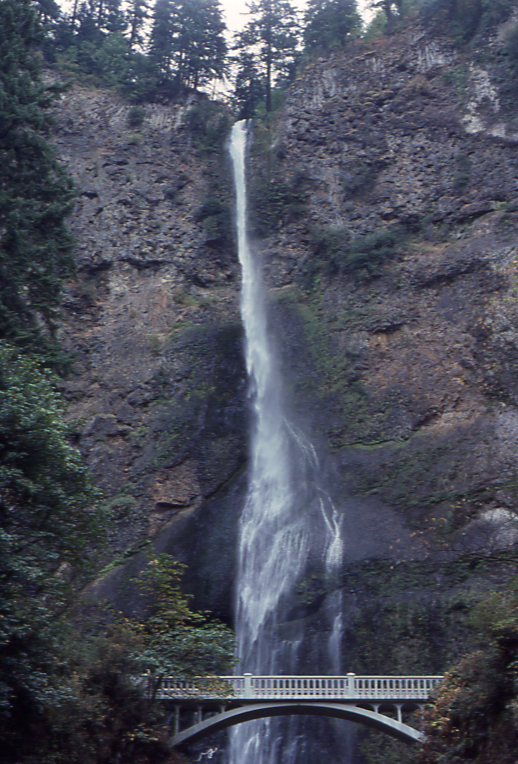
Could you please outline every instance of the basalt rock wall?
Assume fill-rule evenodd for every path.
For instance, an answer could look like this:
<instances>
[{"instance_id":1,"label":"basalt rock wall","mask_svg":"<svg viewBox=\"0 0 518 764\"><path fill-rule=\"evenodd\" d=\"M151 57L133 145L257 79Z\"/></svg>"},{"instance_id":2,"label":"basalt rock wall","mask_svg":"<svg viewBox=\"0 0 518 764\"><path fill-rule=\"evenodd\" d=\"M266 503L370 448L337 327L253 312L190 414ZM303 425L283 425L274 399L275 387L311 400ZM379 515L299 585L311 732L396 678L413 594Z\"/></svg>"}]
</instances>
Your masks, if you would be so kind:
<instances>
[{"instance_id":1,"label":"basalt rock wall","mask_svg":"<svg viewBox=\"0 0 518 764\"><path fill-rule=\"evenodd\" d=\"M306 618L311 632L324 628L320 615L333 588L341 587L348 619L342 643L344 671L392 673L439 672L466 648L466 614L480 593L506 579L505 563L484 570L486 552L505 553L516 541L518 441L518 318L516 293L518 232L517 106L500 91L495 66L505 29L487 39L484 59L459 52L449 39L433 38L416 26L397 36L358 45L308 64L288 91L284 107L267 122L254 125L250 163L252 226L269 288L271 315L293 414L315 442L333 501L342 515L346 560L340 579L331 585L320 570L299 585L298 600L282 628L289 634L290 620ZM190 563L190 584L200 603L230 619L236 524L245 484L247 409L238 303L238 272L228 210L232 195L221 139L228 116L224 107L208 108L206 101L147 106L139 129L128 127L130 107L110 94L77 88L66 95L57 111L56 142L74 173L81 198L72 224L78 240L80 270L64 304L63 342L76 353L78 376L65 384L73 416L84 417L77 439L114 511L113 559L120 564L96 583L98 594L111 596L139 562L138 549L148 541ZM318 639L307 655L308 673L318 659Z\"/></svg>"}]
</instances>

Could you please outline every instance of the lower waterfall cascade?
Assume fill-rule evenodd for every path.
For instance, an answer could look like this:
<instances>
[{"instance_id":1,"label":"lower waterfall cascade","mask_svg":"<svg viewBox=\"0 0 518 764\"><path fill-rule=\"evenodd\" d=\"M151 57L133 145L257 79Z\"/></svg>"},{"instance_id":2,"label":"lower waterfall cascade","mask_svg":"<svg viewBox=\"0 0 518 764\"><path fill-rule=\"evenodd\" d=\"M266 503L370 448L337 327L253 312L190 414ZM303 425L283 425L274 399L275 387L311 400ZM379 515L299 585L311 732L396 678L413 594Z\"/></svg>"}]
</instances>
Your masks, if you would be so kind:
<instances>
[{"instance_id":1,"label":"lower waterfall cascade","mask_svg":"<svg viewBox=\"0 0 518 764\"><path fill-rule=\"evenodd\" d=\"M320 658L328 664L314 669L338 675L342 669L340 654L343 621L338 576L343 557L341 518L330 497L321 485L319 459L312 443L287 415L274 339L270 333L265 290L261 270L247 233L246 151L248 130L246 120L233 125L230 146L235 186L238 251L242 274L240 307L245 336L245 353L250 398L253 413L247 495L240 519L236 590L237 672L257 674L299 674L300 664L308 647L308 636L300 619L287 617L296 600L297 590L315 560L325 572L329 587L335 580L337 589L327 599L328 636L326 649ZM299 734L300 719L264 720L241 725L231 731L229 757L231 764L288 764L302 764L307 741Z\"/></svg>"}]
</instances>

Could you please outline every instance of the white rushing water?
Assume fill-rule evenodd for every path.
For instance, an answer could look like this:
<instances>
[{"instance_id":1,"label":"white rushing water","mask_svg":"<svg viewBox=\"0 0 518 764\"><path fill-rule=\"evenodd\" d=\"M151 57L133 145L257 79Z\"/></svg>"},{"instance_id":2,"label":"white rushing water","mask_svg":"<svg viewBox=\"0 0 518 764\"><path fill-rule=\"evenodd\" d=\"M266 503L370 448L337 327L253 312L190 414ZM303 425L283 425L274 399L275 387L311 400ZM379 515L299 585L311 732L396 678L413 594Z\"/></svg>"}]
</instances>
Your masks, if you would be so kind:
<instances>
[{"instance_id":1,"label":"white rushing water","mask_svg":"<svg viewBox=\"0 0 518 764\"><path fill-rule=\"evenodd\" d=\"M239 259L242 271L241 314L244 327L246 363L254 417L251 436L248 492L241 517L237 575L236 634L238 646L238 673L266 674L297 673L298 651L305 635L292 631L283 637L279 628L293 604L297 585L303 577L315 543L315 523L320 526L319 554L323 565L332 575L337 574L343 555L340 519L329 497L309 476L317 474L319 468L317 456L312 444L286 419L281 380L274 348L269 333L262 275L247 234L247 207L245 163L247 134L246 122L235 123L232 131L230 150L234 172ZM282 753L279 748L279 721L264 720L238 726L231 731L230 764L273 764L296 760L296 745L291 739ZM339 597L334 595L334 612L329 615L332 626L327 650L335 656L331 661L333 669L337 668L342 626Z\"/></svg>"}]
</instances>

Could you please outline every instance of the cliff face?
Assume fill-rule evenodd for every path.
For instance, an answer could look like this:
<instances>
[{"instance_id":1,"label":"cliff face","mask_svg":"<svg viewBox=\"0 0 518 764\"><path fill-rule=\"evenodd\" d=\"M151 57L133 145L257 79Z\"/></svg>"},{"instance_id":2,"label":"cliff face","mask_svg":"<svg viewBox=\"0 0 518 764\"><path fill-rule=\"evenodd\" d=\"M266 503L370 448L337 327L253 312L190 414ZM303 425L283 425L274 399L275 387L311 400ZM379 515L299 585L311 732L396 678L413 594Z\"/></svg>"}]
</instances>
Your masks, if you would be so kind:
<instances>
[{"instance_id":1,"label":"cliff face","mask_svg":"<svg viewBox=\"0 0 518 764\"><path fill-rule=\"evenodd\" d=\"M268 126L255 126L250 180L257 247L264 259L274 321L295 415L315 440L335 504L343 516L347 563L339 582L348 618L343 644L345 669L359 672L438 672L463 649L464 614L479 591L502 580L505 568L481 576L466 564L489 549L504 550L516 541L518 438L518 316L516 294L518 230L518 165L513 104L500 96L490 60L501 39L490 40L486 64L461 57L448 40L433 39L416 27L401 36L355 47L308 66L290 89L284 108ZM79 242L80 273L64 304L63 342L77 354L78 378L65 383L72 415L86 418L78 441L115 510L114 555L136 551L148 539L191 563L190 583L200 603L230 617L236 521L245 482L241 469L246 461L246 387L237 304L239 279L227 208L232 195L223 151L226 111L200 102L166 106L149 105L138 132L127 127L129 106L108 94L77 89L66 96L57 112L56 142L74 173L81 197L72 225ZM318 631L320 606L330 593L318 570L310 581L302 582L299 610ZM98 592L110 594L129 573L122 565L97 584ZM318 654L307 654L309 674Z\"/></svg>"},{"instance_id":2,"label":"cliff face","mask_svg":"<svg viewBox=\"0 0 518 764\"><path fill-rule=\"evenodd\" d=\"M246 453L245 386L238 307L238 270L230 234L229 184L222 147L230 120L225 110L204 100L191 99L173 106L147 105L143 113L109 93L76 87L66 95L56 111L55 140L75 179L80 197L71 224L78 243L79 278L70 286L64 299L62 341L75 356L77 374L64 384L71 416L83 419L77 440L115 516L111 545L113 557L137 550L177 515L188 516L240 470Z\"/></svg>"},{"instance_id":3,"label":"cliff face","mask_svg":"<svg viewBox=\"0 0 518 764\"><path fill-rule=\"evenodd\" d=\"M518 239L518 193L515 121L516 105L499 95L493 63L503 30L489 42L485 63L461 57L448 40L430 39L416 27L402 36L359 47L310 65L291 88L282 116L269 131L256 135L252 185L263 190L267 181L286 204L272 216L273 202L256 193L255 218L257 231L269 214L274 230L261 242L281 334L286 376L291 380L297 414L318 434L336 504L343 513L347 560L342 585L350 626L343 646L351 671L440 671L467 646L461 637L465 613L483 588L505 578L506 568L495 566L489 578L473 574L487 550L505 550L516 541L516 473L518 452L516 262ZM267 144L269 162L260 159Z\"/></svg>"}]
</instances>

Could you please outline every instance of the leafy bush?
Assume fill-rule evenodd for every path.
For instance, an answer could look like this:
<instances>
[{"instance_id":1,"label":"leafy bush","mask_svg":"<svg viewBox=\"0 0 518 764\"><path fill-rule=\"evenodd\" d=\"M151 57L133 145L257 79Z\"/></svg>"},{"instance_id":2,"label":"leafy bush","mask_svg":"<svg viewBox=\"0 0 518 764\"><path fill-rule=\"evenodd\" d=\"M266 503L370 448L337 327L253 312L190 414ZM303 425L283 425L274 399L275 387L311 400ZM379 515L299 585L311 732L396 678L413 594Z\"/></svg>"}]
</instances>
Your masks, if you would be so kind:
<instances>
[{"instance_id":1,"label":"leafy bush","mask_svg":"<svg viewBox=\"0 0 518 764\"><path fill-rule=\"evenodd\" d=\"M204 99L194 106L187 112L185 120L186 124L189 128L193 138L195 148L204 151L221 151L229 132L231 124L229 115L221 110L221 106L214 102Z\"/></svg>"},{"instance_id":2,"label":"leafy bush","mask_svg":"<svg viewBox=\"0 0 518 764\"><path fill-rule=\"evenodd\" d=\"M229 241L232 237L232 217L229 205L219 200L217 197L211 196L202 204L195 214L195 220L202 223L206 236L207 242L216 242L220 240Z\"/></svg>"},{"instance_id":3,"label":"leafy bush","mask_svg":"<svg viewBox=\"0 0 518 764\"><path fill-rule=\"evenodd\" d=\"M128 126L132 128L136 128L140 127L143 123L145 116L145 109L140 106L134 105L128 110L127 120Z\"/></svg>"},{"instance_id":4,"label":"leafy bush","mask_svg":"<svg viewBox=\"0 0 518 764\"><path fill-rule=\"evenodd\" d=\"M277 178L269 181L265 179L253 186L250 195L250 216L252 229L257 236L264 237L280 227L282 223L301 217L305 209L306 195L297 188L297 183L291 186Z\"/></svg>"},{"instance_id":5,"label":"leafy bush","mask_svg":"<svg viewBox=\"0 0 518 764\"><path fill-rule=\"evenodd\" d=\"M496 591L476 607L472 620L482 642L481 649L467 656L447 673L431 708L425 713L425 730L426 740L421 755L421 764L459 764L468 760L478 764L507 764L515 760L518 743L518 703L517 680L518 652L518 600L515 580L500 591Z\"/></svg>"},{"instance_id":6,"label":"leafy bush","mask_svg":"<svg viewBox=\"0 0 518 764\"><path fill-rule=\"evenodd\" d=\"M461 153L455 157L455 166L453 178L454 191L463 192L470 181L471 163L469 156Z\"/></svg>"},{"instance_id":7,"label":"leafy bush","mask_svg":"<svg viewBox=\"0 0 518 764\"><path fill-rule=\"evenodd\" d=\"M442 32L446 31L460 43L470 41L475 35L483 32L508 18L514 7L512 0L421 0L420 12L424 22L434 30Z\"/></svg>"},{"instance_id":8,"label":"leafy bush","mask_svg":"<svg viewBox=\"0 0 518 764\"><path fill-rule=\"evenodd\" d=\"M347 229L343 227L330 227L313 233L313 248L315 257L309 265L308 272L310 278L320 272L331 274L336 273L345 273L352 274L361 279L369 279L379 275L384 264L391 260L397 255L399 245L404 239L406 235L405 229L400 226L394 226L388 229L383 229L367 235L351 238Z\"/></svg>"},{"instance_id":9,"label":"leafy bush","mask_svg":"<svg viewBox=\"0 0 518 764\"><path fill-rule=\"evenodd\" d=\"M342 172L340 180L344 193L348 196L353 196L369 188L374 183L377 174L377 170L375 166L359 162L348 169Z\"/></svg>"}]
</instances>

